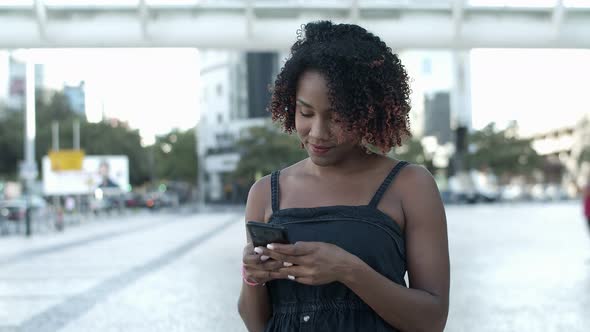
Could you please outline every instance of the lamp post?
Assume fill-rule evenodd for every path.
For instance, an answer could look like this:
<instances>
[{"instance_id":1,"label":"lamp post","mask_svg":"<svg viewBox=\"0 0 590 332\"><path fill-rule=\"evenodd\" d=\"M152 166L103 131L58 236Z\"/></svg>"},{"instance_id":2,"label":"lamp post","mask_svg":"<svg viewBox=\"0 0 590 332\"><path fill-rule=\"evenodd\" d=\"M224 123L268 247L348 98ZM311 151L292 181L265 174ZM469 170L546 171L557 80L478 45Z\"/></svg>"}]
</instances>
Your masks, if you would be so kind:
<instances>
[{"instance_id":1,"label":"lamp post","mask_svg":"<svg viewBox=\"0 0 590 332\"><path fill-rule=\"evenodd\" d=\"M21 176L24 181L26 200L26 236L28 237L32 235L31 222L31 198L33 183L34 180L37 176L37 169L35 161L35 139L36 135L35 112L35 65L31 58L26 58L26 100L25 123L25 138L24 151L25 159L21 171Z\"/></svg>"}]
</instances>

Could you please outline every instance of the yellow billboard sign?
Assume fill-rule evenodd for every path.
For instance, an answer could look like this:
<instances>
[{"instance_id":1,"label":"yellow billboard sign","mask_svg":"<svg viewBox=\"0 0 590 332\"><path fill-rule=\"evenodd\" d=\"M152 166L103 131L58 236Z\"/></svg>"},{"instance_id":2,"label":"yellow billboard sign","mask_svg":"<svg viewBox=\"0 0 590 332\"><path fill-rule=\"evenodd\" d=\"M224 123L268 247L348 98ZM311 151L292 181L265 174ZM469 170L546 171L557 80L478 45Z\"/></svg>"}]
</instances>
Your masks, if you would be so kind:
<instances>
[{"instance_id":1,"label":"yellow billboard sign","mask_svg":"<svg viewBox=\"0 0 590 332\"><path fill-rule=\"evenodd\" d=\"M51 163L51 170L56 172L61 171L65 171L82 170L83 161L86 153L82 150L60 150L58 151L50 151L48 155Z\"/></svg>"}]
</instances>

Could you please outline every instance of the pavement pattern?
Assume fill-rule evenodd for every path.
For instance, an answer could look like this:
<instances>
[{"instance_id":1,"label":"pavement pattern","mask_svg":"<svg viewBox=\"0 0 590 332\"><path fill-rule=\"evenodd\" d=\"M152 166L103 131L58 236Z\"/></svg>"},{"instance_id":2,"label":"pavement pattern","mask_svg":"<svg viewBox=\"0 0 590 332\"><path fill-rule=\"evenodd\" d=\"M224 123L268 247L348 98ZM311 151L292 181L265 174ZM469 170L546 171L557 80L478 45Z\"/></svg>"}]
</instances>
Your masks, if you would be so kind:
<instances>
[{"instance_id":1,"label":"pavement pattern","mask_svg":"<svg viewBox=\"0 0 590 332\"><path fill-rule=\"evenodd\" d=\"M28 239L20 236L0 237L0 332L15 331L106 331L246 331L237 312L237 299L241 285L240 264L245 235L242 210L186 214L164 213L117 216L108 219L85 223L67 229L62 233L42 233ZM590 233L583 219L579 202L496 204L447 207L452 280L450 311L446 331L559 331L590 332Z\"/></svg>"}]
</instances>

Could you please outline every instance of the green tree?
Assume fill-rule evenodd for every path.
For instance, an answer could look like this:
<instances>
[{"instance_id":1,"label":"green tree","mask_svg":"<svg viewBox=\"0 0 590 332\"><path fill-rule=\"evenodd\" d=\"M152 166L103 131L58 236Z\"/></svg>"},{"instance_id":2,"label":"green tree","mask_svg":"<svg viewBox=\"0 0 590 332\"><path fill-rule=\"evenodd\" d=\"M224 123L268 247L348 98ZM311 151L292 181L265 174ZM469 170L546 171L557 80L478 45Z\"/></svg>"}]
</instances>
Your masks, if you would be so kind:
<instances>
[{"instance_id":1,"label":"green tree","mask_svg":"<svg viewBox=\"0 0 590 332\"><path fill-rule=\"evenodd\" d=\"M73 112L65 95L60 92L55 92L46 104L41 98L37 98L36 115L37 128L36 151L36 157L39 164L43 156L47 155L52 146L52 122L57 121L59 125L59 149L70 149L74 148L73 135L73 125L75 121L80 121L80 146L87 155L126 155L129 159L129 165L130 181L132 185L138 185L147 181L149 177L146 151L141 145L141 138L138 130L132 130L123 123L116 120L107 120L96 123L89 123L81 116Z\"/></svg>"},{"instance_id":2,"label":"green tree","mask_svg":"<svg viewBox=\"0 0 590 332\"><path fill-rule=\"evenodd\" d=\"M157 137L155 145L153 147L156 171L157 177L161 179L190 182L188 183L196 183L197 173L196 138L194 129L182 131L176 129L167 134Z\"/></svg>"},{"instance_id":3,"label":"green tree","mask_svg":"<svg viewBox=\"0 0 590 332\"><path fill-rule=\"evenodd\" d=\"M54 92L48 99L44 98L45 91L38 91L36 102L36 124L35 157L38 165L41 165L42 157L47 155L52 146L52 121L57 121L60 127L59 136L60 149L73 149L73 124L76 120L80 122L80 143L87 155L105 155L114 154L125 155L129 158L130 168L130 182L134 185L141 184L149 179L147 156L145 149L140 145L141 139L138 131L129 129L125 124L115 120L104 121L99 123L89 123L82 117L72 111L65 95L60 92ZM24 128L24 112L20 111L8 112L6 116L0 120L0 168L0 174L10 178L16 178L19 161L23 160Z\"/></svg>"},{"instance_id":4,"label":"green tree","mask_svg":"<svg viewBox=\"0 0 590 332\"><path fill-rule=\"evenodd\" d=\"M124 155L128 157L129 163L130 182L133 186L142 184L149 179L148 153L141 144L141 138L138 130L133 130L115 120L111 121L106 120L98 123L84 123L81 127L81 148L84 149L87 155ZM71 141L72 123L67 121L66 126L66 133L70 133L69 137Z\"/></svg>"},{"instance_id":5,"label":"green tree","mask_svg":"<svg viewBox=\"0 0 590 332\"><path fill-rule=\"evenodd\" d=\"M297 162L307 157L306 151L300 148L300 142L296 137L282 133L277 128L270 126L251 127L247 135L239 140L237 144L241 157L233 177L237 181L247 186L251 185L256 179L257 174L265 175L282 168Z\"/></svg>"},{"instance_id":6,"label":"green tree","mask_svg":"<svg viewBox=\"0 0 590 332\"><path fill-rule=\"evenodd\" d=\"M581 164L584 162L590 162L590 146L586 146L580 155L579 160L578 158L578 163Z\"/></svg>"},{"instance_id":7,"label":"green tree","mask_svg":"<svg viewBox=\"0 0 590 332\"><path fill-rule=\"evenodd\" d=\"M24 150L24 124L22 112L9 112L0 122L0 174L12 180L16 179L17 175L19 161L23 160Z\"/></svg>"},{"instance_id":8,"label":"green tree","mask_svg":"<svg viewBox=\"0 0 590 332\"><path fill-rule=\"evenodd\" d=\"M421 142L418 138L412 137L403 143L403 145L399 147L393 149L388 155L397 159L407 161L416 164L422 165L428 169L429 171L434 172L434 167L432 157L427 155L423 146Z\"/></svg>"},{"instance_id":9,"label":"green tree","mask_svg":"<svg viewBox=\"0 0 590 332\"><path fill-rule=\"evenodd\" d=\"M518 138L516 134L518 130L516 123L511 124L507 129L501 130L497 130L495 123L491 123L481 130L471 133L469 137L469 150L465 158L466 167L478 169L489 167L497 174L502 175L529 175L535 170L540 170L543 166L543 158L532 148L532 140L528 139Z\"/></svg>"}]
</instances>

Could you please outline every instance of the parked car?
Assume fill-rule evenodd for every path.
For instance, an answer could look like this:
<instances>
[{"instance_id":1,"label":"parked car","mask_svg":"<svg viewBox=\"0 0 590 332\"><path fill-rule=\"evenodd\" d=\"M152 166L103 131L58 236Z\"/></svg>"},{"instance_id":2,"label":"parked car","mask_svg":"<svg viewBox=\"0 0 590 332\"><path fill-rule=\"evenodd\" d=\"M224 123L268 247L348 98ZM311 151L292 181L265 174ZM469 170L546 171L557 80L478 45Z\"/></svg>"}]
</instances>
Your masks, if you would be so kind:
<instances>
[{"instance_id":1,"label":"parked car","mask_svg":"<svg viewBox=\"0 0 590 332\"><path fill-rule=\"evenodd\" d=\"M27 201L24 199L14 199L10 200L0 201L0 215L4 218L8 220L17 222L26 219L26 213ZM30 200L30 204L31 214L34 216L42 214L47 212L47 204L43 198L36 196L31 196Z\"/></svg>"},{"instance_id":2,"label":"parked car","mask_svg":"<svg viewBox=\"0 0 590 332\"><path fill-rule=\"evenodd\" d=\"M130 193L125 195L124 200L125 207L129 208L140 207L144 207L146 203L145 202L143 198L140 194L139 194Z\"/></svg>"}]
</instances>

